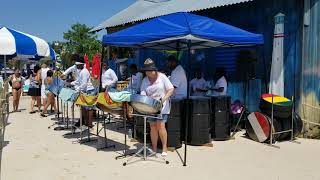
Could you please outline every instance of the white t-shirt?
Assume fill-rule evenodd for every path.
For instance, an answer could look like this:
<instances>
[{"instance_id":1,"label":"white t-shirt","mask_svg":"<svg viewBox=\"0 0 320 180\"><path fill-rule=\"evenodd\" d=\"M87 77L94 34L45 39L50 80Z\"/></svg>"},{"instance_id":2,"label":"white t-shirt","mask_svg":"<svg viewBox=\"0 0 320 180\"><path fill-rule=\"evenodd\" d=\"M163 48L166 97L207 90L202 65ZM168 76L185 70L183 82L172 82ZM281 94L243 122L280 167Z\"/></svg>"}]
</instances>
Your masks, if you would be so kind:
<instances>
[{"instance_id":1,"label":"white t-shirt","mask_svg":"<svg viewBox=\"0 0 320 180\"><path fill-rule=\"evenodd\" d=\"M208 90L207 95L208 96L221 96L226 95L227 89L227 81L225 77L223 75L220 79L219 78L215 84L214 85L213 81L210 81L207 83L207 87L210 88L217 88L224 87L224 90L221 92L214 91L212 90Z\"/></svg>"},{"instance_id":2,"label":"white t-shirt","mask_svg":"<svg viewBox=\"0 0 320 180\"><path fill-rule=\"evenodd\" d=\"M105 86L111 87L115 87L118 80L118 78L113 70L109 68L108 70L102 72L101 81L102 79L102 87L105 88L107 87Z\"/></svg>"},{"instance_id":3,"label":"white t-shirt","mask_svg":"<svg viewBox=\"0 0 320 180\"><path fill-rule=\"evenodd\" d=\"M94 90L94 87L91 82L90 75L89 71L85 68L84 68L80 71L79 75L76 80L71 83L73 85L74 85L76 91L86 92L92 90Z\"/></svg>"},{"instance_id":4,"label":"white t-shirt","mask_svg":"<svg viewBox=\"0 0 320 180\"><path fill-rule=\"evenodd\" d=\"M136 92L140 91L141 83L142 83L143 75L141 72L137 72L136 74L131 76L131 79L128 86L128 90L133 93L138 93Z\"/></svg>"},{"instance_id":5,"label":"white t-shirt","mask_svg":"<svg viewBox=\"0 0 320 180\"><path fill-rule=\"evenodd\" d=\"M75 74L75 78L77 78L78 77L81 70L77 69L76 65L74 65L70 67L65 71L63 72L63 76L64 74L65 76L69 74L70 73L74 73ZM86 65L84 65L84 68L86 68Z\"/></svg>"},{"instance_id":6,"label":"white t-shirt","mask_svg":"<svg viewBox=\"0 0 320 180\"><path fill-rule=\"evenodd\" d=\"M170 80L173 85L175 88L174 93L172 97L172 99L182 99L187 97L187 79L186 74L182 66L180 65L178 65L171 73Z\"/></svg>"},{"instance_id":7,"label":"white t-shirt","mask_svg":"<svg viewBox=\"0 0 320 180\"><path fill-rule=\"evenodd\" d=\"M191 93L192 96L205 96L205 92L198 92L196 89L198 88L204 90L206 87L207 82L206 81L204 78L199 79L195 78L190 81Z\"/></svg>"},{"instance_id":8,"label":"white t-shirt","mask_svg":"<svg viewBox=\"0 0 320 180\"><path fill-rule=\"evenodd\" d=\"M169 90L174 88L174 87L170 81L167 77L167 76L161 73L158 73L158 78L152 85L147 76L144 78L141 85L141 95L146 95L154 99L160 100L160 99L164 97ZM170 104L169 100L167 100L163 103L163 107L161 111L161 114L170 114Z\"/></svg>"}]
</instances>

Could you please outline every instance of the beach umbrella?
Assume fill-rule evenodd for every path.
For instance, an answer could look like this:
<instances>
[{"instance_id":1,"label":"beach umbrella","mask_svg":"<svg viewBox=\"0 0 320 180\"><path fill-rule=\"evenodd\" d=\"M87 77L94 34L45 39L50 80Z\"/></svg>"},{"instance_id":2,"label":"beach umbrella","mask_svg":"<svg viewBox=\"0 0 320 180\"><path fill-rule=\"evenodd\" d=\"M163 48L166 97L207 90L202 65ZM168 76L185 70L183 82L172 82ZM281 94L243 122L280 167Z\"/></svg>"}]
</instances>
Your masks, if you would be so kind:
<instances>
[{"instance_id":1,"label":"beach umbrella","mask_svg":"<svg viewBox=\"0 0 320 180\"><path fill-rule=\"evenodd\" d=\"M3 56L4 61L4 65L6 68L6 61L8 56L17 55L26 55L35 56L48 57L53 56L50 54L54 52L54 51L50 49L49 44L44 40L35 36L15 30L10 28L4 27L0 27L0 56ZM6 70L5 72L5 79L6 77Z\"/></svg>"}]
</instances>

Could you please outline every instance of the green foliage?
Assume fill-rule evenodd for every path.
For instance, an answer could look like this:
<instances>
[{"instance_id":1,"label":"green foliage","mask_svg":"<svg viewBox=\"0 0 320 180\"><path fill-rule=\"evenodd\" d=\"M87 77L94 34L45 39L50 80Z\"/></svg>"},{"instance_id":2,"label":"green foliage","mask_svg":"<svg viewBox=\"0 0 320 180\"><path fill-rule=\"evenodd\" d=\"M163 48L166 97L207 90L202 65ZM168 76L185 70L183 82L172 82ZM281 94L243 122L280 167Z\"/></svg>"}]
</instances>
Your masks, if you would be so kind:
<instances>
[{"instance_id":1,"label":"green foliage","mask_svg":"<svg viewBox=\"0 0 320 180\"><path fill-rule=\"evenodd\" d=\"M101 42L97 40L97 36L93 33L89 32L91 28L83 24L78 23L71 26L71 29L65 32L64 33L63 38L67 41L65 42L55 42L53 47L56 52L60 57L62 59L62 63L64 67L68 67L75 63L70 61L71 54L79 54L83 56L83 55L87 54L88 57L90 61L92 60L93 56L97 53L101 52Z\"/></svg>"}]
</instances>

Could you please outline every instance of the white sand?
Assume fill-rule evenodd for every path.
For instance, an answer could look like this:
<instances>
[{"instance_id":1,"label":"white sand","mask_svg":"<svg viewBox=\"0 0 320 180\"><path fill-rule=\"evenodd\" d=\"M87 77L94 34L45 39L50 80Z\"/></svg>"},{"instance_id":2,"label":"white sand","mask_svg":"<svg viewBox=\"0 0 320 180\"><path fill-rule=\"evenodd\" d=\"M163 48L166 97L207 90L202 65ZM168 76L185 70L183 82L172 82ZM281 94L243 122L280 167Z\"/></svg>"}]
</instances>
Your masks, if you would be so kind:
<instances>
[{"instance_id":1,"label":"white sand","mask_svg":"<svg viewBox=\"0 0 320 180\"><path fill-rule=\"evenodd\" d=\"M166 165L155 162L139 162L123 167L122 164L126 159L114 160L118 154L111 149L97 152L95 148L98 145L94 143L80 145L75 138L66 138L62 136L68 131L59 132L46 128L53 123L52 117L44 118L40 118L39 114L30 115L27 110L9 115L9 124L6 128L5 140L9 143L4 147L2 157L2 167L1 174L2 180L83 180L104 179L115 180L120 179L137 180L138 178L152 180L157 179L166 180L171 179L196 180L216 179L217 180L229 179L262 180L320 180L319 166L320 158L319 152L320 148L320 141L314 140L299 139L300 144L285 142L276 144L282 148L278 149L261 144L242 137L242 133L238 134L235 140L219 142L213 142L214 147L200 147L188 146L188 167L183 167L180 159L176 152L169 152L170 165ZM119 149L123 140L123 135L109 130L107 136L113 140L112 144L116 144ZM23 97L20 108L28 109L30 99ZM180 154L183 156L183 149L179 149Z\"/></svg>"}]
</instances>

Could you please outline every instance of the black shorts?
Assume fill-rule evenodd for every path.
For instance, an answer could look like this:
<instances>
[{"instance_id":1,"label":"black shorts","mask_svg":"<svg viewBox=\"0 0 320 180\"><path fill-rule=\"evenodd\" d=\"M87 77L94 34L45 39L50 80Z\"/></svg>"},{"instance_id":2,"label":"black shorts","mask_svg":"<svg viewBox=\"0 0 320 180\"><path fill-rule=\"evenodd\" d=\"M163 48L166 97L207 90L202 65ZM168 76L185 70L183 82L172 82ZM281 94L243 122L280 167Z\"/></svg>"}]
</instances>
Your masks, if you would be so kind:
<instances>
[{"instance_id":1,"label":"black shorts","mask_svg":"<svg viewBox=\"0 0 320 180\"><path fill-rule=\"evenodd\" d=\"M30 87L28 93L29 96L41 96L41 88L38 88Z\"/></svg>"}]
</instances>

